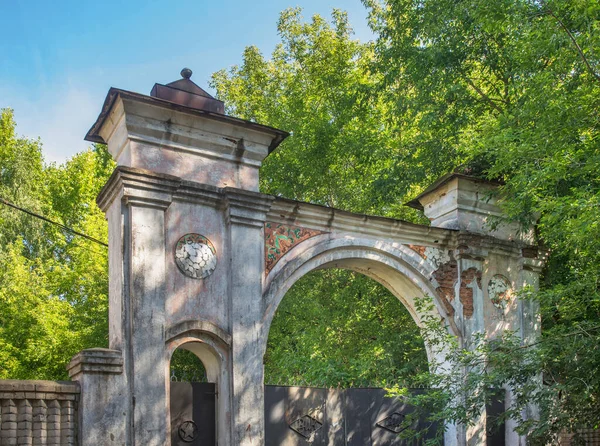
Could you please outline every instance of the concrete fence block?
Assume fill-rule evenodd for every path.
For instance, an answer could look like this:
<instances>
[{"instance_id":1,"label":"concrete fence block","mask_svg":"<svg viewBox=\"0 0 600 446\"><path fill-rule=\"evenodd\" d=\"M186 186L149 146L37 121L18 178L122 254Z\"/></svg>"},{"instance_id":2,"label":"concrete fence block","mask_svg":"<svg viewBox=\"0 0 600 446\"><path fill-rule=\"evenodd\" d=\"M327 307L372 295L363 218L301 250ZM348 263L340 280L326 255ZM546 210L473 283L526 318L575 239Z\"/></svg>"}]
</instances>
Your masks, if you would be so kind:
<instances>
[{"instance_id":1,"label":"concrete fence block","mask_svg":"<svg viewBox=\"0 0 600 446\"><path fill-rule=\"evenodd\" d=\"M78 445L77 423L78 415L78 402L80 391L78 383L69 382L0 380L0 445L5 446L15 445L19 446Z\"/></svg>"}]
</instances>

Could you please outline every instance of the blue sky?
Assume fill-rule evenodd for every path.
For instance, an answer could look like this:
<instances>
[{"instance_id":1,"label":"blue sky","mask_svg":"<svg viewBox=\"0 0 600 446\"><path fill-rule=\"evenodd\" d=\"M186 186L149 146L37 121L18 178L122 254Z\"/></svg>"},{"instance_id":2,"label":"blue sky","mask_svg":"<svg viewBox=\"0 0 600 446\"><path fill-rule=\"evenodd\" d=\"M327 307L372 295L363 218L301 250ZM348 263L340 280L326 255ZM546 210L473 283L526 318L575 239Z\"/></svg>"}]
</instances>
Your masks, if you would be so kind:
<instances>
[{"instance_id":1,"label":"blue sky","mask_svg":"<svg viewBox=\"0 0 600 446\"><path fill-rule=\"evenodd\" d=\"M268 56L278 41L276 23L280 12L289 7L302 6L305 20L318 13L329 18L332 8L347 10L357 38L364 40L372 38L366 22L366 11L359 0L267 0L257 1L227 0L132 1L0 0L0 108L14 108L18 134L42 140L46 160L61 162L88 146L83 137L98 115L106 93L111 86L148 94L155 82L165 83L178 79L181 68L188 66L194 71L193 80L205 89L212 73L240 62L243 49L251 44L257 46Z\"/></svg>"}]
</instances>

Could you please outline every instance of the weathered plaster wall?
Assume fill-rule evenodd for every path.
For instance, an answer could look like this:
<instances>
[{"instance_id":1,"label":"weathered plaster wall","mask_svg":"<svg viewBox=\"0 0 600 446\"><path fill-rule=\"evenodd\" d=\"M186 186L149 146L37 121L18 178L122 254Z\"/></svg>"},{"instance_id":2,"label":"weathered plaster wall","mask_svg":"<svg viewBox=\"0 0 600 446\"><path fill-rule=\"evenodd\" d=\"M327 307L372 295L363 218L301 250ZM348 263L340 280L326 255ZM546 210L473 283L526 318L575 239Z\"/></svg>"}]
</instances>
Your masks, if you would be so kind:
<instances>
[{"instance_id":1,"label":"weathered plaster wall","mask_svg":"<svg viewBox=\"0 0 600 446\"><path fill-rule=\"evenodd\" d=\"M253 446L264 445L264 417L263 358L271 321L284 294L303 275L317 268L348 268L376 279L396 295L420 325L423 317L414 306L417 297L434 299L433 315L446 323L461 345L470 346L475 332L495 336L505 329L520 330L527 339L536 334L535 307L525 310L509 297L511 290L536 281L536 259L524 260L521 248L527 248L528 237L520 237L511 225L498 232L489 230L488 221L500 214L495 202L480 199L490 191L489 185L463 177L449 177L419 197L433 226L418 225L391 219L369 216L258 194L258 168L269 151L279 143L284 132L226 116L188 108L166 101L119 90L110 90L103 112L91 132L104 140L119 166L98 198L109 222L110 312L110 351L84 351L72 364L73 377L80 382L85 409L81 427L98 444L166 445L170 437L169 402L169 362L175 348L186 348L201 357L218 389L218 444ZM185 241L203 240L217 266L201 279L180 269L175 250L183 236ZM481 421L471 433L450 425L445 444L480 444L485 434L485 412ZM92 402L104 385L109 391L101 397L115 406L111 416ZM114 442L97 434L99 426L112 426Z\"/></svg>"}]
</instances>

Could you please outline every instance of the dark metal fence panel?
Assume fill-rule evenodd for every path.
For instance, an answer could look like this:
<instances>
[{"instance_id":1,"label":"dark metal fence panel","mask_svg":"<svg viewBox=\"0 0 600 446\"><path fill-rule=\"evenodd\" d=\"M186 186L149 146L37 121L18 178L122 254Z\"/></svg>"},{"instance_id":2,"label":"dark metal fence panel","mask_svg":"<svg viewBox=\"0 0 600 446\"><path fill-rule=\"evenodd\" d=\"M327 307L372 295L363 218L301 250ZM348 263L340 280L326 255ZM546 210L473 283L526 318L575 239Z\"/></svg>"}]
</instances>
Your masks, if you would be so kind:
<instances>
[{"instance_id":1,"label":"dark metal fence panel","mask_svg":"<svg viewBox=\"0 0 600 446\"><path fill-rule=\"evenodd\" d=\"M492 399L486 406L486 411L488 427L486 433L486 446L505 446L505 425L501 418L504 413L505 403L503 393L500 393L497 397Z\"/></svg>"},{"instance_id":2,"label":"dark metal fence panel","mask_svg":"<svg viewBox=\"0 0 600 446\"><path fill-rule=\"evenodd\" d=\"M179 382L171 382L170 394L171 422L171 446L195 446L216 445L215 387L215 383Z\"/></svg>"},{"instance_id":3,"label":"dark metal fence panel","mask_svg":"<svg viewBox=\"0 0 600 446\"><path fill-rule=\"evenodd\" d=\"M328 445L338 437L343 439L343 430L337 420L343 417L335 411L340 410L336 406L337 395L333 395L334 390L318 388L265 386L266 446L298 446L311 445L315 446Z\"/></svg>"},{"instance_id":4,"label":"dark metal fence panel","mask_svg":"<svg viewBox=\"0 0 600 446\"><path fill-rule=\"evenodd\" d=\"M384 389L330 389L297 387L265 386L265 412L266 446L302 446L306 445L347 446L384 446L409 445L397 436L401 429L401 421L413 410L399 399L387 397ZM424 422L419 423L418 428L425 426ZM430 426L433 435L435 426Z\"/></svg>"}]
</instances>

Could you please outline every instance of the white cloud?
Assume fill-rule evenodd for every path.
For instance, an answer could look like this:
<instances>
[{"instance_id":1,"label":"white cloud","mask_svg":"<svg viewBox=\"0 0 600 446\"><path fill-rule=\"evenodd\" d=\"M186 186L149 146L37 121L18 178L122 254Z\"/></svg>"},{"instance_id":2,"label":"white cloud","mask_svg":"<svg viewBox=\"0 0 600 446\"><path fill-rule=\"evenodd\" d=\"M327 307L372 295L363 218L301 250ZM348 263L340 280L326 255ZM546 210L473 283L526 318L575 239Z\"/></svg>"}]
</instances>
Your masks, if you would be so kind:
<instances>
[{"instance_id":1,"label":"white cloud","mask_svg":"<svg viewBox=\"0 0 600 446\"><path fill-rule=\"evenodd\" d=\"M43 145L44 158L48 162L62 162L91 145L82 139L97 117L103 101L102 92L92 92L82 87L71 84L66 84L63 89L44 94L38 97L32 97L12 91L8 94L0 94L0 108L7 107L14 109L18 134L33 139L40 138Z\"/></svg>"}]
</instances>

